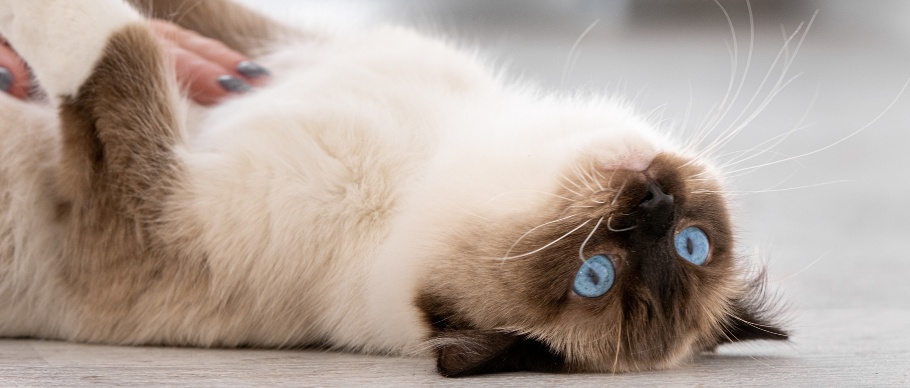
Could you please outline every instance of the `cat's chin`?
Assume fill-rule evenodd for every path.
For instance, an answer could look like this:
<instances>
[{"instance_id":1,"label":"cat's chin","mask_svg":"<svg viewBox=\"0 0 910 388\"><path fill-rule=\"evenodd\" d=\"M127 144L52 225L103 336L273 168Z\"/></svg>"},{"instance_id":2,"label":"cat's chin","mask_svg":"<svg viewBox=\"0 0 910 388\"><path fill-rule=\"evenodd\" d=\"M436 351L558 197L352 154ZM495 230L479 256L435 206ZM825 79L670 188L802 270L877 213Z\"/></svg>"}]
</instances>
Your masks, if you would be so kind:
<instances>
[{"instance_id":1,"label":"cat's chin","mask_svg":"<svg viewBox=\"0 0 910 388\"><path fill-rule=\"evenodd\" d=\"M612 163L606 163L602 164L602 168L610 170L624 169L625 170L640 172L645 172L653 160L653 156L650 156L635 154L628 157Z\"/></svg>"},{"instance_id":2,"label":"cat's chin","mask_svg":"<svg viewBox=\"0 0 910 388\"><path fill-rule=\"evenodd\" d=\"M635 138L633 139L623 138L623 149L612 152L603 152L601 148L595 147L591 150L595 168L604 171L609 171L622 170L636 172L646 172L655 160L661 153L660 148L649 139L643 138Z\"/></svg>"}]
</instances>

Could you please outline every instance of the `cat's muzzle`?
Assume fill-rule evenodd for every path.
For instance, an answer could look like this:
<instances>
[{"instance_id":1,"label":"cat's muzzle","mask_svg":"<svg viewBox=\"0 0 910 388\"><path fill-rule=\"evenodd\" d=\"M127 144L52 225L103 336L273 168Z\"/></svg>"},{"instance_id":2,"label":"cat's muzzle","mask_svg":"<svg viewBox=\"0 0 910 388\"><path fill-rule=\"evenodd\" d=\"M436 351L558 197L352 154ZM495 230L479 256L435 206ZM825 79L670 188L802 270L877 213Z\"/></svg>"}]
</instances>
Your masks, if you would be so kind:
<instances>
[{"instance_id":1,"label":"cat's muzzle","mask_svg":"<svg viewBox=\"0 0 910 388\"><path fill-rule=\"evenodd\" d=\"M673 225L674 217L675 203L673 195L667 194L662 186L654 180L648 179L647 183L647 191L638 206L636 215L639 220L638 229L644 233L654 235L661 235L666 233Z\"/></svg>"}]
</instances>

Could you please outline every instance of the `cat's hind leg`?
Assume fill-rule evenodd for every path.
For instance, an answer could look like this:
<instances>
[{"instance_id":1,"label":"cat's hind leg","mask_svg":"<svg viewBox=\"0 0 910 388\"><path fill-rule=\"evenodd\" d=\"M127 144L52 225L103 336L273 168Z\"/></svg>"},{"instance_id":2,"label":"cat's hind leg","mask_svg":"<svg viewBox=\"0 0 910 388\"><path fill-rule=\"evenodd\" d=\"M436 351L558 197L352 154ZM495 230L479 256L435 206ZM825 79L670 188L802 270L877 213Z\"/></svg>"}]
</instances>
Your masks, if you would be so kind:
<instances>
[{"instance_id":1,"label":"cat's hind leg","mask_svg":"<svg viewBox=\"0 0 910 388\"><path fill-rule=\"evenodd\" d=\"M68 306L78 310L76 316L98 318L93 322L74 324L66 338L108 342L133 342L142 340L130 337L141 320L141 301L152 297L151 289L174 277L177 256L156 239L155 228L160 227L164 203L181 178L181 167L175 151L182 142L183 121L179 112L179 95L175 79L142 16L122 0L3 0L0 4L0 31L32 68L39 84L46 90L59 110L62 135L58 182L61 197L60 220L64 231L63 258L53 266L69 300ZM136 317L132 324L124 317Z\"/></svg>"}]
</instances>

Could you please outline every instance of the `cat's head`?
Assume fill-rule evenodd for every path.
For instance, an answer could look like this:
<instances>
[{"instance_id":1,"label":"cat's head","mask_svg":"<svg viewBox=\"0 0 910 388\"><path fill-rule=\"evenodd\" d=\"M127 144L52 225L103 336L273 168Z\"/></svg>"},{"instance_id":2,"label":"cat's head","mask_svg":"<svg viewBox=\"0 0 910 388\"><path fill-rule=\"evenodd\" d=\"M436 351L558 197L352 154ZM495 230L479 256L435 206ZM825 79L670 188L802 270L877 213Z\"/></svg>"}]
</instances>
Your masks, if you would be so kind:
<instances>
[{"instance_id":1,"label":"cat's head","mask_svg":"<svg viewBox=\"0 0 910 388\"><path fill-rule=\"evenodd\" d=\"M421 288L417 303L433 328L440 373L451 376L519 370L576 372L583 371L616 372L665 368L723 343L758 339L785 340L788 334L775 324L776 307L764 295L764 276L755 276L736 255L734 232L723 188L714 170L699 160L659 145L640 146L649 139L633 132L608 135L607 144L630 144L606 152L581 154L560 172L558 182L537 202L523 203L519 212L498 211L465 216L473 225L448 238L450 259L440 260Z\"/></svg>"}]
</instances>

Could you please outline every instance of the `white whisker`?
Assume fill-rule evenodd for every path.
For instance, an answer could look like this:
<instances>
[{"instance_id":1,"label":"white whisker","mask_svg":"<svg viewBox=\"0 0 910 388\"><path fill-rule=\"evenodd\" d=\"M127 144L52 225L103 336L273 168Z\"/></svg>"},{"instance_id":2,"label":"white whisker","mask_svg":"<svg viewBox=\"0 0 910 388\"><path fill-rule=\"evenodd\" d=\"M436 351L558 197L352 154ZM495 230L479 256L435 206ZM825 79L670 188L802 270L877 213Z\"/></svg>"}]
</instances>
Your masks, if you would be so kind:
<instances>
[{"instance_id":1,"label":"white whisker","mask_svg":"<svg viewBox=\"0 0 910 388\"><path fill-rule=\"evenodd\" d=\"M738 45L738 40L733 22L727 10L718 0L714 0L716 5L720 8L723 13L729 27L732 38L732 49L730 53L731 63L731 73L725 94L718 107L718 113L723 111L730 98L733 93L733 89L738 71L738 60L739 56ZM706 138L710 132L710 128L714 127L713 118L706 123L706 124L700 132L704 134L697 137L701 138ZM699 141L693 145L696 146L702 141L698 140Z\"/></svg>"},{"instance_id":2,"label":"white whisker","mask_svg":"<svg viewBox=\"0 0 910 388\"><path fill-rule=\"evenodd\" d=\"M584 39L599 23L601 19L597 19L588 26L575 41L571 47L567 58L564 64L561 79L561 85L565 86L569 74L574 67L579 56L579 49L580 45Z\"/></svg>"},{"instance_id":3,"label":"white whisker","mask_svg":"<svg viewBox=\"0 0 910 388\"><path fill-rule=\"evenodd\" d=\"M555 220L553 220L537 226L527 231L514 242L507 251L504 256L507 257L518 243L527 236L531 233L540 228L555 223L559 222L564 221L573 217L578 216L575 214Z\"/></svg>"},{"instance_id":4,"label":"white whisker","mask_svg":"<svg viewBox=\"0 0 910 388\"><path fill-rule=\"evenodd\" d=\"M621 351L622 341L623 314L619 314L619 324L617 325L618 329L616 343L616 348L613 365L612 369L613 373L616 373L619 357Z\"/></svg>"},{"instance_id":5,"label":"white whisker","mask_svg":"<svg viewBox=\"0 0 910 388\"><path fill-rule=\"evenodd\" d=\"M573 194L577 197L579 198L583 198L583 196L579 193L569 188L564 184L560 183L559 185L564 189Z\"/></svg>"},{"instance_id":6,"label":"white whisker","mask_svg":"<svg viewBox=\"0 0 910 388\"><path fill-rule=\"evenodd\" d=\"M784 45L778 53L768 72L763 79L758 89L741 113L733 122L737 122L741 116L745 113L754 101L758 94L765 84L779 60L781 56L784 56L784 65L780 75L765 100L752 114L753 118L758 113L760 113L770 100L794 79L790 80L781 84L796 57L810 30L818 14L818 10L816 10L803 31L791 57L789 50L791 41L799 32L805 23L801 23L790 37L786 39ZM747 119L741 126L745 125L752 120Z\"/></svg>"},{"instance_id":7,"label":"white whisker","mask_svg":"<svg viewBox=\"0 0 910 388\"><path fill-rule=\"evenodd\" d=\"M604 218L602 216L595 225L591 232L586 238L581 245L579 249L579 257L582 262L585 262L585 258L583 252L585 247L591 238L597 230L601 224Z\"/></svg>"},{"instance_id":8,"label":"white whisker","mask_svg":"<svg viewBox=\"0 0 910 388\"><path fill-rule=\"evenodd\" d=\"M590 186L582 173L577 166L573 165L572 170L578 178L588 191L593 192L595 191L592 186Z\"/></svg>"},{"instance_id":9,"label":"white whisker","mask_svg":"<svg viewBox=\"0 0 910 388\"><path fill-rule=\"evenodd\" d=\"M731 332L729 336L728 333L722 329L720 331L724 336L730 343L735 343L741 341L735 336ZM771 366L759 360L755 357L751 355L749 355L750 358L755 361L763 364L768 367L772 367ZM734 316L730 313L727 313L728 316ZM732 339L731 335L733 335Z\"/></svg>"},{"instance_id":10,"label":"white whisker","mask_svg":"<svg viewBox=\"0 0 910 388\"><path fill-rule=\"evenodd\" d=\"M760 151L750 156L746 157L735 158L725 164L720 169L724 170L734 165L756 158L773 149L787 139L793 134L808 127L803 125L809 114L816 102L819 94L819 90L817 87L806 110L803 115L793 128L783 134L773 137L754 146L741 155L746 155L750 152L770 142L774 142L771 145Z\"/></svg>"},{"instance_id":11,"label":"white whisker","mask_svg":"<svg viewBox=\"0 0 910 388\"><path fill-rule=\"evenodd\" d=\"M697 190L690 192L693 194L715 193L724 194L752 194L767 193L791 191L812 188L831 185L850 182L849 180L839 180L837 181L833 181L820 183L801 186L778 189L772 189L749 191L742 191L724 190L720 191L712 190Z\"/></svg>"},{"instance_id":12,"label":"white whisker","mask_svg":"<svg viewBox=\"0 0 910 388\"><path fill-rule=\"evenodd\" d=\"M714 121L707 133L711 133L728 114L741 93L745 82L748 77L748 75L751 64L754 48L755 35L754 18L750 1L746 2L748 10L750 25L750 44L744 71L737 88L727 106L719 116ZM723 8L718 0L714 0L717 5L721 7L729 24L731 24L731 30L733 30L732 22L729 15L725 9ZM734 33L733 37L734 41L734 47L736 47L736 37ZM738 57L738 52L734 51L734 55ZM748 109L748 105L744 108L744 109ZM737 122L735 118L733 122Z\"/></svg>"},{"instance_id":13,"label":"white whisker","mask_svg":"<svg viewBox=\"0 0 910 388\"><path fill-rule=\"evenodd\" d=\"M487 201L488 204L493 202L505 196L510 195L522 193L526 193L537 194L547 196L564 200L570 202L575 202L575 200L569 198L554 194L540 191L530 190L516 190L502 193L492 197Z\"/></svg>"},{"instance_id":14,"label":"white whisker","mask_svg":"<svg viewBox=\"0 0 910 388\"><path fill-rule=\"evenodd\" d=\"M784 337L788 336L786 334L780 333L765 329L763 328L772 328L772 326L757 324L744 319L739 317L734 314L727 314L731 317L740 321L752 327L757 330L762 331L766 333L778 336Z\"/></svg>"},{"instance_id":15,"label":"white whisker","mask_svg":"<svg viewBox=\"0 0 910 388\"><path fill-rule=\"evenodd\" d=\"M578 190L583 190L584 188L580 186L574 181L571 179L570 179L563 174L559 172L560 178L561 176L564 180L565 181L571 184ZM579 193L579 197L583 197L580 195ZM575 191L572 192L575 193Z\"/></svg>"},{"instance_id":16,"label":"white whisker","mask_svg":"<svg viewBox=\"0 0 910 388\"><path fill-rule=\"evenodd\" d=\"M627 183L627 180L624 180L624 181L620 188L615 195L612 201L611 202L611 206L615 206L617 201L619 197L623 191Z\"/></svg>"},{"instance_id":17,"label":"white whisker","mask_svg":"<svg viewBox=\"0 0 910 388\"><path fill-rule=\"evenodd\" d=\"M630 227L621 229L616 229L611 226L612 218L612 214L608 219L607 226L608 230L615 233L622 232L630 231L638 227L636 226L638 225Z\"/></svg>"},{"instance_id":18,"label":"white whisker","mask_svg":"<svg viewBox=\"0 0 910 388\"><path fill-rule=\"evenodd\" d=\"M831 252L829 249L829 251L825 253L816 259L800 270L782 279L781 279L774 281L774 283L783 282L784 282L798 275L807 270L827 256Z\"/></svg>"},{"instance_id":19,"label":"white whisker","mask_svg":"<svg viewBox=\"0 0 910 388\"><path fill-rule=\"evenodd\" d=\"M588 220L583 223L560 237L553 241L547 244L542 247L530 252L515 256L508 257L504 257L500 260L507 260L519 258L529 256L537 253L544 250L557 243L566 237L577 231L579 229L588 224L592 220Z\"/></svg>"},{"instance_id":20,"label":"white whisker","mask_svg":"<svg viewBox=\"0 0 910 388\"><path fill-rule=\"evenodd\" d=\"M743 171L752 170L782 163L801 158L819 153L834 147L859 134L868 128L873 125L892 109L897 102L903 95L910 83L910 78L903 85L898 94L889 104L885 109L868 123L855 131L840 139L828 145L816 150L798 155L751 167L731 171L730 173L735 173Z\"/></svg>"},{"instance_id":21,"label":"white whisker","mask_svg":"<svg viewBox=\"0 0 910 388\"><path fill-rule=\"evenodd\" d=\"M743 163L745 162L772 152L771 150L781 144L792 135L808 127L809 126L799 126L787 132L778 135L756 145L749 149L738 152L739 156L719 167L719 169L724 170L737 164ZM771 145L753 154L743 158L743 156L770 142L774 142Z\"/></svg>"},{"instance_id":22,"label":"white whisker","mask_svg":"<svg viewBox=\"0 0 910 388\"><path fill-rule=\"evenodd\" d=\"M599 179L590 172L596 170L593 165L594 164L592 164L587 167L589 168L582 169L582 170L587 177L590 178L593 183L597 186L600 191L601 192L607 191L606 190L601 184Z\"/></svg>"},{"instance_id":23,"label":"white whisker","mask_svg":"<svg viewBox=\"0 0 910 388\"><path fill-rule=\"evenodd\" d=\"M794 80L798 77L798 76L785 81L787 71L792 64L792 60L784 63L782 72L768 94L756 108L741 123L740 120L749 111L756 99L764 88L774 70L788 48L790 43L801 31L803 32L795 48L793 56L795 57L804 41L818 13L817 10L813 16L807 24L801 23L790 37L785 41L784 46L778 52L768 71L763 78L756 91L739 114L733 121L734 124L711 144L705 147L700 154L699 157L710 153L728 143L755 119L780 92Z\"/></svg>"}]
</instances>

